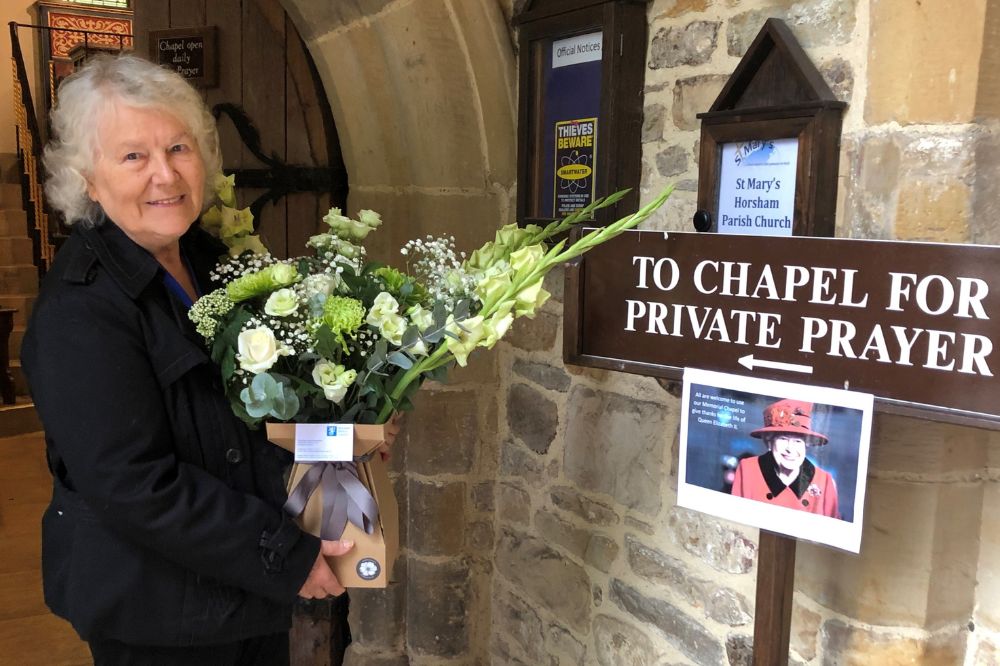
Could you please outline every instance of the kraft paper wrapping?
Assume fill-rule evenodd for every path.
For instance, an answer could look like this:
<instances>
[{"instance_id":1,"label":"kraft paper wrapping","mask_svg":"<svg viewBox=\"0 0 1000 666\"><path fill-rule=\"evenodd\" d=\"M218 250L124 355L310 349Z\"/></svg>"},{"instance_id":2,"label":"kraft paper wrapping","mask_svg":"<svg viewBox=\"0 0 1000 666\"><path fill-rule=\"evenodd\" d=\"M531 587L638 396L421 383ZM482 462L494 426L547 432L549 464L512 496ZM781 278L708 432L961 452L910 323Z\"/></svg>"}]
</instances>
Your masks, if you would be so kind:
<instances>
[{"instance_id":1,"label":"kraft paper wrapping","mask_svg":"<svg viewBox=\"0 0 1000 666\"><path fill-rule=\"evenodd\" d=\"M370 535L349 520L340 539L355 541L355 547L345 555L327 560L341 584L348 588L384 588L392 578L392 567L398 553L398 507L387 471L387 467L375 450L385 439L384 425L355 424L354 429L354 458L367 461L357 463L358 477L374 498L379 510L378 524ZM310 497L302 514L295 520L306 532L319 536L322 520L322 489L318 488ZM267 423L268 440L294 453L295 424ZM293 490L312 465L308 463L294 463L289 480L288 489Z\"/></svg>"}]
</instances>

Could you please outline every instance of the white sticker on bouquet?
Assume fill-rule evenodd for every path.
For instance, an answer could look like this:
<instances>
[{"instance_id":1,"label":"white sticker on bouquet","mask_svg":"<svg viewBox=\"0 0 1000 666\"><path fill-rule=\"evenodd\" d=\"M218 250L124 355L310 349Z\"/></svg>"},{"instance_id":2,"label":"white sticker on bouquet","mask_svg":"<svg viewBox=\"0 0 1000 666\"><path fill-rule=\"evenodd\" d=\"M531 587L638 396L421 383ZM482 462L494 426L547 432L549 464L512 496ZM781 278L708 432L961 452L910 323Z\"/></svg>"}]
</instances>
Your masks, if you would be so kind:
<instances>
[{"instance_id":1,"label":"white sticker on bouquet","mask_svg":"<svg viewBox=\"0 0 1000 666\"><path fill-rule=\"evenodd\" d=\"M344 462L353 460L353 424L295 424L295 462L302 463L327 462Z\"/></svg>"}]
</instances>

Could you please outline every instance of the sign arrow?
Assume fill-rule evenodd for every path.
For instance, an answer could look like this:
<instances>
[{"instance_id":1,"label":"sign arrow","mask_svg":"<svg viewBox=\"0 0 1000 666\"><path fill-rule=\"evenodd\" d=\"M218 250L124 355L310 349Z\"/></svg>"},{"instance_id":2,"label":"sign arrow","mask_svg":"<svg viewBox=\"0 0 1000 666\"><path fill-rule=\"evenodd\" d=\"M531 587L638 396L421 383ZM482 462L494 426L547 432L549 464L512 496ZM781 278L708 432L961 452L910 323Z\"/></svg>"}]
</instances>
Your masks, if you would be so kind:
<instances>
[{"instance_id":1,"label":"sign arrow","mask_svg":"<svg viewBox=\"0 0 1000 666\"><path fill-rule=\"evenodd\" d=\"M807 374L812 374L813 370L812 366L757 359L751 354L742 357L738 360L739 364L750 370L757 368L767 368Z\"/></svg>"}]
</instances>

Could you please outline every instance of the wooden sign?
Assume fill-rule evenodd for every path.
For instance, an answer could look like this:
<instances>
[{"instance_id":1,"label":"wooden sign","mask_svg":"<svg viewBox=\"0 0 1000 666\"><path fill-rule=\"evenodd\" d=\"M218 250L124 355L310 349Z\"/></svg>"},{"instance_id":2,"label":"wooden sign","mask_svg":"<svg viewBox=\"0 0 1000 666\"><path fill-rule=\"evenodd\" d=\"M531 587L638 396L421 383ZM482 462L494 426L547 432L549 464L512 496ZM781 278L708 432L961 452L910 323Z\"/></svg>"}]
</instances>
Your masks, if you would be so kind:
<instances>
[{"instance_id":1,"label":"wooden sign","mask_svg":"<svg viewBox=\"0 0 1000 666\"><path fill-rule=\"evenodd\" d=\"M833 236L842 114L846 104L838 100L782 20L768 19L709 110L697 115L701 121L698 197L698 209L693 219L696 230L771 236L807 235Z\"/></svg>"},{"instance_id":2,"label":"wooden sign","mask_svg":"<svg viewBox=\"0 0 1000 666\"><path fill-rule=\"evenodd\" d=\"M690 367L874 393L884 410L1000 429L1000 356L994 348L1000 314L1000 247L793 237L780 239L748 236L630 231L588 253L568 274L564 353L567 362L677 379L682 368Z\"/></svg>"},{"instance_id":3,"label":"wooden sign","mask_svg":"<svg viewBox=\"0 0 1000 666\"><path fill-rule=\"evenodd\" d=\"M161 65L174 70L194 85L201 87L211 87L217 84L217 71L216 26L149 31L150 56L153 61Z\"/></svg>"}]
</instances>

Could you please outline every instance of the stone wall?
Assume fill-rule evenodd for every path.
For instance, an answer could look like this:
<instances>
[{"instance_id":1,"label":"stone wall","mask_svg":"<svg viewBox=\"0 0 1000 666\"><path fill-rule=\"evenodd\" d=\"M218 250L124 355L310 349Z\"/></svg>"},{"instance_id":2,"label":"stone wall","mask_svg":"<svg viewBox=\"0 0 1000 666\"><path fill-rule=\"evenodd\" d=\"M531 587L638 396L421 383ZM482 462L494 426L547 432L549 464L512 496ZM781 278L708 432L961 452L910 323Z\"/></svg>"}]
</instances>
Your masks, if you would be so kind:
<instances>
[{"instance_id":1,"label":"stone wall","mask_svg":"<svg viewBox=\"0 0 1000 666\"><path fill-rule=\"evenodd\" d=\"M563 366L561 359L561 304L554 301L536 321L515 333L499 359L504 393L497 497L494 664L750 664L757 532L675 507L678 401L651 379ZM998 2L917 3L888 0L816 0L784 1L658 0L650 4L643 151L642 193L648 195L675 181L680 191L649 227L689 231L697 187L698 112L706 111L767 17L783 17L837 95L850 104L844 122L837 235L843 237L998 243L997 79L995 72ZM862 554L854 556L803 543L798 548L791 647L793 664L995 664L1000 657L997 504L1000 493L1000 435L899 417L876 417Z\"/></svg>"}]
</instances>

